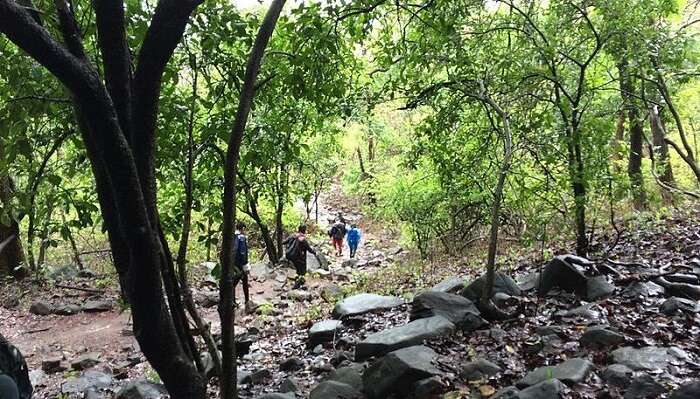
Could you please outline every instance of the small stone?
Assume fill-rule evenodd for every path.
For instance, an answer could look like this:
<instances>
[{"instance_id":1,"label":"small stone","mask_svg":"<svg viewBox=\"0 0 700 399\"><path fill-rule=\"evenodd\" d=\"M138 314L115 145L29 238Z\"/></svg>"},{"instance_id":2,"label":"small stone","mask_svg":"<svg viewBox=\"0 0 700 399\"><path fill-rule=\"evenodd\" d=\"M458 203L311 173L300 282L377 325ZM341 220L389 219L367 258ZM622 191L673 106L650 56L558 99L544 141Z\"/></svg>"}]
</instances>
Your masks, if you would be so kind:
<instances>
[{"instance_id":1,"label":"small stone","mask_svg":"<svg viewBox=\"0 0 700 399\"><path fill-rule=\"evenodd\" d=\"M41 370L47 373L53 373L65 371L66 367L62 363L62 358L58 356L54 357L47 358L42 360L41 365Z\"/></svg>"},{"instance_id":2,"label":"small stone","mask_svg":"<svg viewBox=\"0 0 700 399\"><path fill-rule=\"evenodd\" d=\"M284 361L280 364L279 369L282 371L286 371L286 372L299 370L304 368L304 363L300 358L296 357L290 357Z\"/></svg>"},{"instance_id":3,"label":"small stone","mask_svg":"<svg viewBox=\"0 0 700 399\"><path fill-rule=\"evenodd\" d=\"M350 386L336 381L324 381L314 388L309 395L309 399L361 399L363 396L361 392Z\"/></svg>"},{"instance_id":4,"label":"small stone","mask_svg":"<svg viewBox=\"0 0 700 399\"><path fill-rule=\"evenodd\" d=\"M538 368L528 374L516 384L519 387L525 387L532 386L549 379L555 379L572 384L581 382L586 378L593 368L593 364L589 360L578 358L572 358L561 363L555 366L546 366Z\"/></svg>"},{"instance_id":5,"label":"small stone","mask_svg":"<svg viewBox=\"0 0 700 399\"><path fill-rule=\"evenodd\" d=\"M100 300L92 300L88 301L83 305L82 310L89 313L96 312L103 312L112 310L113 306L112 301Z\"/></svg>"},{"instance_id":6,"label":"small stone","mask_svg":"<svg viewBox=\"0 0 700 399\"><path fill-rule=\"evenodd\" d=\"M288 292L287 296L291 299L300 302L307 301L311 301L309 300L313 299L314 294L312 292L305 290L297 289L299 290L292 290Z\"/></svg>"},{"instance_id":7,"label":"small stone","mask_svg":"<svg viewBox=\"0 0 700 399\"><path fill-rule=\"evenodd\" d=\"M625 336L615 331L609 329L603 326L593 326L587 328L583 335L581 337L579 341L582 346L597 348L601 348L605 347L614 346L624 343L626 339Z\"/></svg>"},{"instance_id":8,"label":"small stone","mask_svg":"<svg viewBox=\"0 0 700 399\"><path fill-rule=\"evenodd\" d=\"M454 276L444 280L431 288L431 291L443 292L448 293L457 293L465 287L466 280L460 277Z\"/></svg>"},{"instance_id":9,"label":"small stone","mask_svg":"<svg viewBox=\"0 0 700 399\"><path fill-rule=\"evenodd\" d=\"M167 392L162 385L153 383L145 380L136 380L138 381L131 382L124 386L116 395L116 399L157 399L166 398Z\"/></svg>"},{"instance_id":10,"label":"small stone","mask_svg":"<svg viewBox=\"0 0 700 399\"><path fill-rule=\"evenodd\" d=\"M676 390L671 393L669 399L695 399L700 398L700 380L696 380L696 381L683 385Z\"/></svg>"},{"instance_id":11,"label":"small stone","mask_svg":"<svg viewBox=\"0 0 700 399\"><path fill-rule=\"evenodd\" d=\"M327 342L331 342L336 335L338 331L342 328L342 322L339 320L324 320L315 323L309 330L308 334L309 336L309 344L312 346L322 343Z\"/></svg>"},{"instance_id":12,"label":"small stone","mask_svg":"<svg viewBox=\"0 0 700 399\"><path fill-rule=\"evenodd\" d=\"M515 281L509 276L501 272L495 272L492 294L503 293L513 296L520 296L522 292ZM461 293L461 295L472 301L476 301L481 297L481 293L485 282L485 274L475 280L464 288Z\"/></svg>"},{"instance_id":13,"label":"small stone","mask_svg":"<svg viewBox=\"0 0 700 399\"><path fill-rule=\"evenodd\" d=\"M420 344L427 338L431 338L448 335L454 331L455 325L441 315L431 317L412 321L407 324L378 332L369 336L355 346L355 358L358 360L364 360L370 357L384 354L398 349Z\"/></svg>"},{"instance_id":14,"label":"small stone","mask_svg":"<svg viewBox=\"0 0 700 399\"><path fill-rule=\"evenodd\" d=\"M434 398L437 393L441 392L445 389L445 385L439 377L435 376L417 381L413 387L413 394L412 398L417 399L430 399Z\"/></svg>"},{"instance_id":15,"label":"small stone","mask_svg":"<svg viewBox=\"0 0 700 399\"><path fill-rule=\"evenodd\" d=\"M53 306L49 303L45 301L39 301L32 303L32 304L29 309L29 312L33 314L40 315L47 315L52 314L54 310Z\"/></svg>"},{"instance_id":16,"label":"small stone","mask_svg":"<svg viewBox=\"0 0 700 399\"><path fill-rule=\"evenodd\" d=\"M333 317L338 318L362 314L379 310L388 309L396 307L404 304L404 301L399 298L363 293L346 298L337 304L333 311Z\"/></svg>"},{"instance_id":17,"label":"small stone","mask_svg":"<svg viewBox=\"0 0 700 399\"><path fill-rule=\"evenodd\" d=\"M363 386L362 378L362 374L364 370L364 365L357 363L352 363L350 366L344 367L334 370L327 376L326 380L331 380L343 383L356 388L359 389Z\"/></svg>"},{"instance_id":18,"label":"small stone","mask_svg":"<svg viewBox=\"0 0 700 399\"><path fill-rule=\"evenodd\" d=\"M71 362L71 367L75 370L85 370L94 366L100 363L99 356L101 356L97 353L87 353L78 357Z\"/></svg>"},{"instance_id":19,"label":"small stone","mask_svg":"<svg viewBox=\"0 0 700 399\"><path fill-rule=\"evenodd\" d=\"M559 380L555 378L552 378L539 383L523 390L519 392L517 398L520 399L561 399L561 392L565 390L566 386Z\"/></svg>"},{"instance_id":20,"label":"small stone","mask_svg":"<svg viewBox=\"0 0 700 399\"><path fill-rule=\"evenodd\" d=\"M245 376L241 381L241 383L246 384L259 385L273 378L271 371L267 369L262 369L257 371L256 371Z\"/></svg>"},{"instance_id":21,"label":"small stone","mask_svg":"<svg viewBox=\"0 0 700 399\"><path fill-rule=\"evenodd\" d=\"M292 392L284 392L282 393L274 393L262 394L264 395L258 397L257 399L296 399L296 395Z\"/></svg>"},{"instance_id":22,"label":"small stone","mask_svg":"<svg viewBox=\"0 0 700 399\"><path fill-rule=\"evenodd\" d=\"M33 387L41 387L45 386L44 381L46 378L46 373L42 370L31 370L28 374L30 382Z\"/></svg>"},{"instance_id":23,"label":"small stone","mask_svg":"<svg viewBox=\"0 0 700 399\"><path fill-rule=\"evenodd\" d=\"M633 370L626 366L622 364L612 364L605 369L602 373L602 377L608 384L622 388L626 388L630 385L632 377Z\"/></svg>"},{"instance_id":24,"label":"small stone","mask_svg":"<svg viewBox=\"0 0 700 399\"><path fill-rule=\"evenodd\" d=\"M649 375L644 373L633 380L625 394L623 399L647 399L656 398L668 392L667 389L660 384Z\"/></svg>"},{"instance_id":25,"label":"small stone","mask_svg":"<svg viewBox=\"0 0 700 399\"><path fill-rule=\"evenodd\" d=\"M588 301L595 301L609 296L613 294L615 290L615 286L607 281L606 276L596 276L594 277L587 278L587 297Z\"/></svg>"},{"instance_id":26,"label":"small stone","mask_svg":"<svg viewBox=\"0 0 700 399\"><path fill-rule=\"evenodd\" d=\"M583 273L576 265L571 255L565 255L556 257L549 262L543 271L541 277L541 281L538 288L538 296L544 296L553 288L557 287L567 292L574 293L582 297L586 297L587 293L587 278Z\"/></svg>"},{"instance_id":27,"label":"small stone","mask_svg":"<svg viewBox=\"0 0 700 399\"><path fill-rule=\"evenodd\" d=\"M615 363L623 364L634 370L650 370L665 369L669 363L678 359L670 353L668 348L649 346L641 348L624 347L614 350L611 354L612 358Z\"/></svg>"},{"instance_id":28,"label":"small stone","mask_svg":"<svg viewBox=\"0 0 700 399\"><path fill-rule=\"evenodd\" d=\"M58 315L62 315L66 316L70 315L74 315L80 312L83 309L79 306L74 304L60 304L62 305L57 305L54 309L54 313Z\"/></svg>"},{"instance_id":29,"label":"small stone","mask_svg":"<svg viewBox=\"0 0 700 399\"><path fill-rule=\"evenodd\" d=\"M477 380L486 379L499 373L502 369L497 365L485 359L478 359L471 362L464 364L462 368L461 377L469 381L473 381Z\"/></svg>"},{"instance_id":30,"label":"small stone","mask_svg":"<svg viewBox=\"0 0 700 399\"><path fill-rule=\"evenodd\" d=\"M283 393L296 393L300 391L300 389L298 383L294 378L290 377L286 378L281 382L279 387L279 391Z\"/></svg>"},{"instance_id":31,"label":"small stone","mask_svg":"<svg viewBox=\"0 0 700 399\"><path fill-rule=\"evenodd\" d=\"M660 307L660 311L664 314L668 316L672 316L680 312L697 313L698 311L698 303L699 302L683 298L671 297L664 301Z\"/></svg>"},{"instance_id":32,"label":"small stone","mask_svg":"<svg viewBox=\"0 0 700 399\"><path fill-rule=\"evenodd\" d=\"M334 303L339 300L343 298L344 294L343 290L340 286L336 284L331 283L324 286L321 290L320 295L323 300L328 303Z\"/></svg>"}]
</instances>

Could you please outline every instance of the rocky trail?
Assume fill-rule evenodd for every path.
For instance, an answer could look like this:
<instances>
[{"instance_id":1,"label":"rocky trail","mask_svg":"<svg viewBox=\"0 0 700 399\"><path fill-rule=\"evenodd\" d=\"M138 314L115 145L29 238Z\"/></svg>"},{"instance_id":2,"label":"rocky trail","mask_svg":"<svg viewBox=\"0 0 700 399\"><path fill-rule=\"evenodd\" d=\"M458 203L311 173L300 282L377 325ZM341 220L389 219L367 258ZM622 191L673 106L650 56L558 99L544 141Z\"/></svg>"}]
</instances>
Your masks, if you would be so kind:
<instances>
[{"instance_id":1,"label":"rocky trail","mask_svg":"<svg viewBox=\"0 0 700 399\"><path fill-rule=\"evenodd\" d=\"M404 284L385 271L408 260L391 232L373 226L352 203L330 194L320 220L340 209L350 221L358 221L366 233L356 261L331 256L330 243L317 241L328 262L312 263L306 289L290 290L295 273L290 269L272 268L262 262L251 266L253 312L237 311L236 328L240 351L239 378L241 397L274 399L489 398L700 398L700 316L700 262L698 250L697 213L665 219L643 229L627 231L598 243L597 253L606 254L590 260L563 254L541 263L524 256L506 263L512 266L497 273L494 301L513 316L505 320L487 321L474 304L482 288L481 270L444 268L427 281L442 280L428 289L408 290L397 296L357 291L357 280L372 281L373 286ZM41 285L26 282L1 291L0 324L4 333L26 354L38 398L158 398L163 392L131 336L128 312L120 312L114 287L93 292L95 277L74 275L62 277L59 289L54 282ZM216 289L207 279L209 265L203 264L195 275L196 299L216 336L219 331Z\"/></svg>"}]
</instances>

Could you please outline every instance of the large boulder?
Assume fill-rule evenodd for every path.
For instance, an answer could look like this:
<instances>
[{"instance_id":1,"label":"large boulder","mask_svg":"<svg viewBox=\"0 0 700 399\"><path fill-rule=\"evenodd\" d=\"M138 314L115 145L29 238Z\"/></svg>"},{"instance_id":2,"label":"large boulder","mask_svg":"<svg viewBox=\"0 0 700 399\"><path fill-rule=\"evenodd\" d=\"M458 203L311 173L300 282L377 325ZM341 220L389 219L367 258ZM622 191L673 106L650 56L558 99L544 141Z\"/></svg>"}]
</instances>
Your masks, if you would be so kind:
<instances>
[{"instance_id":1,"label":"large boulder","mask_svg":"<svg viewBox=\"0 0 700 399\"><path fill-rule=\"evenodd\" d=\"M640 348L624 347L614 350L611 354L614 363L622 364L634 370L650 370L665 369L671 363L681 359L674 355L675 351L671 348L651 346Z\"/></svg>"},{"instance_id":2,"label":"large boulder","mask_svg":"<svg viewBox=\"0 0 700 399\"><path fill-rule=\"evenodd\" d=\"M309 336L309 346L315 346L322 343L332 341L335 335L336 335L336 331L342 328L342 322L339 320L324 320L315 323L309 330L308 334Z\"/></svg>"},{"instance_id":3,"label":"large boulder","mask_svg":"<svg viewBox=\"0 0 700 399\"><path fill-rule=\"evenodd\" d=\"M480 317L480 312L471 301L461 296L437 291L426 291L415 297L412 304L410 319L413 320L439 315L444 317L461 329L465 331L473 331L487 324L485 320Z\"/></svg>"},{"instance_id":4,"label":"large boulder","mask_svg":"<svg viewBox=\"0 0 700 399\"><path fill-rule=\"evenodd\" d=\"M363 394L355 388L343 383L335 381L323 381L311 391L309 395L309 399L359 399L363 398Z\"/></svg>"},{"instance_id":5,"label":"large boulder","mask_svg":"<svg viewBox=\"0 0 700 399\"><path fill-rule=\"evenodd\" d=\"M449 278L448 278L437 284L431 288L431 291L434 291L450 293L456 293L463 289L466 281L460 277L454 276Z\"/></svg>"},{"instance_id":6,"label":"large boulder","mask_svg":"<svg viewBox=\"0 0 700 399\"><path fill-rule=\"evenodd\" d=\"M363 376L363 382L367 396L371 399L384 399L395 393L399 397L409 397L412 392L417 381L434 376L440 373L433 364L437 357L436 353L430 348L423 346L414 346L397 350L388 354L371 365L365 372Z\"/></svg>"},{"instance_id":7,"label":"large boulder","mask_svg":"<svg viewBox=\"0 0 700 399\"><path fill-rule=\"evenodd\" d=\"M373 294L363 293L347 297L336 305L333 311L333 317L338 318L362 314L379 310L388 309L402 305L405 303L402 299L395 297L384 296Z\"/></svg>"},{"instance_id":8,"label":"large boulder","mask_svg":"<svg viewBox=\"0 0 700 399\"><path fill-rule=\"evenodd\" d=\"M356 360L361 361L374 356L382 355L388 352L407 347L420 344L426 339L441 336L447 335L454 331L455 325L443 316L438 315L428 318L415 320L404 325L385 330L372 334L356 345L355 352L355 356Z\"/></svg>"},{"instance_id":9,"label":"large boulder","mask_svg":"<svg viewBox=\"0 0 700 399\"><path fill-rule=\"evenodd\" d=\"M696 380L696 381L683 385L676 390L671 393L669 399L695 399L700 398L700 380Z\"/></svg>"},{"instance_id":10,"label":"large boulder","mask_svg":"<svg viewBox=\"0 0 700 399\"><path fill-rule=\"evenodd\" d=\"M116 395L116 399L158 399L167 397L167 391L161 384L155 384L145 380L136 380L138 381L131 382L124 386Z\"/></svg>"},{"instance_id":11,"label":"large boulder","mask_svg":"<svg viewBox=\"0 0 700 399\"><path fill-rule=\"evenodd\" d=\"M539 383L553 378L566 383L573 384L581 382L586 378L593 368L593 364L588 360L580 358L572 358L561 363L555 366L546 366L538 368L532 371L519 381L516 385L521 388L535 385Z\"/></svg>"},{"instance_id":12,"label":"large boulder","mask_svg":"<svg viewBox=\"0 0 700 399\"><path fill-rule=\"evenodd\" d=\"M494 278L494 284L492 294L503 293L513 296L521 296L521 290L515 281L509 276L501 272L496 272ZM482 276L473 281L462 290L461 295L473 301L477 301L481 296L484 284L485 286L486 275L482 275Z\"/></svg>"},{"instance_id":13,"label":"large boulder","mask_svg":"<svg viewBox=\"0 0 700 399\"><path fill-rule=\"evenodd\" d=\"M582 259L571 255L564 255L556 257L549 262L543 271L540 278L540 283L538 287L538 296L544 296L554 288L560 288L564 291L574 293L582 297L586 297L588 283L587 278L576 265L583 263L577 260Z\"/></svg>"}]
</instances>

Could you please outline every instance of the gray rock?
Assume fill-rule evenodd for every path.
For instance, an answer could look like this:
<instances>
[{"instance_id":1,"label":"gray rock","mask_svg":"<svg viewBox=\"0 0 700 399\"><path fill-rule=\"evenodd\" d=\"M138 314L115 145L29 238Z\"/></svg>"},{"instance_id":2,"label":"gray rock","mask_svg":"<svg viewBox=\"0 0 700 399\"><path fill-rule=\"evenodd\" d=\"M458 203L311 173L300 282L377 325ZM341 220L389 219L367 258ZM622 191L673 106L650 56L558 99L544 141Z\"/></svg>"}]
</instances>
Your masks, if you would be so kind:
<instances>
[{"instance_id":1,"label":"gray rock","mask_svg":"<svg viewBox=\"0 0 700 399\"><path fill-rule=\"evenodd\" d=\"M519 392L520 392L517 388L513 386L509 386L502 389L496 392L491 398L492 399L518 399Z\"/></svg>"},{"instance_id":2,"label":"gray rock","mask_svg":"<svg viewBox=\"0 0 700 399\"><path fill-rule=\"evenodd\" d=\"M60 386L63 393L72 394L79 394L90 389L97 389L106 388L112 385L114 381L112 376L96 370L91 369L84 372L79 376L71 378L66 381Z\"/></svg>"},{"instance_id":3,"label":"gray rock","mask_svg":"<svg viewBox=\"0 0 700 399\"><path fill-rule=\"evenodd\" d=\"M195 302L200 306L205 308L209 308L218 305L219 301L219 294L217 291L209 290L203 290L196 293L194 297L195 297Z\"/></svg>"},{"instance_id":4,"label":"gray rock","mask_svg":"<svg viewBox=\"0 0 700 399\"><path fill-rule=\"evenodd\" d=\"M296 399L296 396L294 392L286 392L284 393L271 393L265 394L257 398L260 399Z\"/></svg>"},{"instance_id":5,"label":"gray rock","mask_svg":"<svg viewBox=\"0 0 700 399\"><path fill-rule=\"evenodd\" d=\"M358 343L355 349L355 358L360 361L392 351L402 348L420 344L426 339L450 334L455 329L455 325L442 316L437 315L429 318L415 320L405 325L378 332L369 336L362 341Z\"/></svg>"},{"instance_id":6,"label":"gray rock","mask_svg":"<svg viewBox=\"0 0 700 399\"><path fill-rule=\"evenodd\" d=\"M580 358L572 358L561 363L555 366L546 366L538 368L532 371L515 385L521 388L536 385L543 381L550 379L556 379L560 381L572 384L581 382L586 378L593 368L593 364L588 360Z\"/></svg>"},{"instance_id":7,"label":"gray rock","mask_svg":"<svg viewBox=\"0 0 700 399\"><path fill-rule=\"evenodd\" d=\"M625 347L616 349L612 353L612 358L615 363L623 364L634 370L651 370L664 369L672 362L679 360L676 356L669 352L669 348L650 346L641 348Z\"/></svg>"},{"instance_id":8,"label":"gray rock","mask_svg":"<svg viewBox=\"0 0 700 399\"><path fill-rule=\"evenodd\" d=\"M683 283L696 285L700 284L700 282L697 275L693 274L687 274L678 273L664 276L664 278L670 282L677 283Z\"/></svg>"},{"instance_id":9,"label":"gray rock","mask_svg":"<svg viewBox=\"0 0 700 399\"><path fill-rule=\"evenodd\" d=\"M554 335L561 337L563 336L564 332L564 330L562 326L554 325L549 325L547 326L539 326L535 328L535 332L539 335L541 336Z\"/></svg>"},{"instance_id":10,"label":"gray rock","mask_svg":"<svg viewBox=\"0 0 700 399\"><path fill-rule=\"evenodd\" d=\"M632 377L633 370L626 366L622 364L612 364L605 369L602 373L602 377L604 381L613 386L622 388L626 388L630 385Z\"/></svg>"},{"instance_id":11,"label":"gray rock","mask_svg":"<svg viewBox=\"0 0 700 399\"><path fill-rule=\"evenodd\" d=\"M307 266L308 270L313 271L322 270L329 271L329 262L325 255L320 251L316 251L318 256L318 260L313 254L307 252Z\"/></svg>"},{"instance_id":12,"label":"gray rock","mask_svg":"<svg viewBox=\"0 0 700 399\"><path fill-rule=\"evenodd\" d=\"M582 272L571 260L576 259L569 255L565 255L556 257L549 262L543 271L538 289L538 295L543 296L556 287L560 288L564 291L574 293L582 297L587 297L587 278Z\"/></svg>"},{"instance_id":13,"label":"gray rock","mask_svg":"<svg viewBox=\"0 0 700 399\"><path fill-rule=\"evenodd\" d=\"M600 314L599 307L594 303L589 303L570 310L561 310L554 313L554 315L559 317L566 318L581 318L589 320L594 320L600 318Z\"/></svg>"},{"instance_id":14,"label":"gray rock","mask_svg":"<svg viewBox=\"0 0 700 399\"><path fill-rule=\"evenodd\" d=\"M396 394L400 397L408 397L415 381L435 376L440 373L433 364L438 355L431 349L424 346L415 346L397 350L388 354L371 365L365 372L363 376L363 382L367 396L371 399L386 399L391 393Z\"/></svg>"},{"instance_id":15,"label":"gray rock","mask_svg":"<svg viewBox=\"0 0 700 399\"><path fill-rule=\"evenodd\" d=\"M297 357L290 357L281 363L279 367L280 371L286 371L286 372L299 370L305 367L303 360Z\"/></svg>"},{"instance_id":16,"label":"gray rock","mask_svg":"<svg viewBox=\"0 0 700 399\"><path fill-rule=\"evenodd\" d=\"M292 378L293 377L290 377L286 378L281 382L279 387L279 391L283 393L295 393L300 391L300 388L296 379Z\"/></svg>"},{"instance_id":17,"label":"gray rock","mask_svg":"<svg viewBox=\"0 0 700 399\"><path fill-rule=\"evenodd\" d=\"M83 309L79 306L74 304L60 304L62 305L57 305L54 309L54 313L58 315L74 315L80 312Z\"/></svg>"},{"instance_id":18,"label":"gray rock","mask_svg":"<svg viewBox=\"0 0 700 399\"><path fill-rule=\"evenodd\" d=\"M558 379L554 378L555 379L549 379L525 389L519 392L517 398L520 399L560 399L562 391L566 390L566 386Z\"/></svg>"},{"instance_id":19,"label":"gray rock","mask_svg":"<svg viewBox=\"0 0 700 399\"><path fill-rule=\"evenodd\" d=\"M264 383L273 378L271 371L267 369L261 369L254 372L248 374L239 380L242 384L246 384L259 385Z\"/></svg>"},{"instance_id":20,"label":"gray rock","mask_svg":"<svg viewBox=\"0 0 700 399\"><path fill-rule=\"evenodd\" d=\"M626 339L625 336L604 326L591 326L586 329L579 341L581 345L586 347L601 348L611 346L615 346L624 343Z\"/></svg>"},{"instance_id":21,"label":"gray rock","mask_svg":"<svg viewBox=\"0 0 700 399\"><path fill-rule=\"evenodd\" d=\"M44 382L46 378L46 374L43 370L37 369L35 370L31 370L28 374L29 379L32 386L35 387L45 386Z\"/></svg>"},{"instance_id":22,"label":"gray rock","mask_svg":"<svg viewBox=\"0 0 700 399\"><path fill-rule=\"evenodd\" d=\"M313 299L314 295L313 293L307 290L298 289L296 290L292 290L287 293L287 297L293 300L300 302L305 301L309 301Z\"/></svg>"},{"instance_id":23,"label":"gray rock","mask_svg":"<svg viewBox=\"0 0 700 399\"><path fill-rule=\"evenodd\" d=\"M671 393L669 399L695 399L700 398L700 380L696 380L696 381L685 384L680 387L676 390Z\"/></svg>"},{"instance_id":24,"label":"gray rock","mask_svg":"<svg viewBox=\"0 0 700 399\"><path fill-rule=\"evenodd\" d=\"M311 391L309 395L309 399L360 399L364 397L361 392L350 386L336 381L323 381Z\"/></svg>"},{"instance_id":25,"label":"gray rock","mask_svg":"<svg viewBox=\"0 0 700 399\"><path fill-rule=\"evenodd\" d=\"M334 303L339 300L343 298L344 292L342 288L336 284L331 283L324 286L321 290L320 295L323 300L329 303Z\"/></svg>"},{"instance_id":26,"label":"gray rock","mask_svg":"<svg viewBox=\"0 0 700 399\"><path fill-rule=\"evenodd\" d=\"M336 334L336 331L342 328L342 322L339 320L324 320L315 323L309 330L308 334L309 338L309 345L314 346L326 342L331 342Z\"/></svg>"},{"instance_id":27,"label":"gray rock","mask_svg":"<svg viewBox=\"0 0 700 399\"><path fill-rule=\"evenodd\" d=\"M461 296L437 291L426 291L416 296L413 301L411 310L410 319L413 320L430 317L437 315L443 316L459 328L465 331L472 331L489 324L480 317L480 312L471 301Z\"/></svg>"},{"instance_id":28,"label":"gray rock","mask_svg":"<svg viewBox=\"0 0 700 399\"><path fill-rule=\"evenodd\" d=\"M497 374L502 370L499 366L485 359L477 359L463 365L462 369L461 376L468 381L473 381L488 378Z\"/></svg>"},{"instance_id":29,"label":"gray rock","mask_svg":"<svg viewBox=\"0 0 700 399\"><path fill-rule=\"evenodd\" d=\"M666 315L671 316L679 313L680 312L696 313L700 310L697 301L687 299L683 298L671 297L662 303L660 307L660 311Z\"/></svg>"},{"instance_id":30,"label":"gray rock","mask_svg":"<svg viewBox=\"0 0 700 399\"><path fill-rule=\"evenodd\" d=\"M71 280L77 278L80 272L79 268L74 265L66 265L62 266L51 266L46 269L46 274L45 274L48 279L60 281Z\"/></svg>"},{"instance_id":31,"label":"gray rock","mask_svg":"<svg viewBox=\"0 0 700 399\"><path fill-rule=\"evenodd\" d=\"M340 382L348 385L360 391L363 391L362 375L364 368L363 364L358 363L354 363L349 366L338 368L330 373L325 380L330 380Z\"/></svg>"},{"instance_id":32,"label":"gray rock","mask_svg":"<svg viewBox=\"0 0 700 399\"><path fill-rule=\"evenodd\" d=\"M655 280L659 285L663 287L666 295L692 299L695 300L700 300L700 286L692 284L682 283L674 283L670 282L663 278L659 278Z\"/></svg>"},{"instance_id":33,"label":"gray rock","mask_svg":"<svg viewBox=\"0 0 700 399\"><path fill-rule=\"evenodd\" d=\"M99 358L101 354L97 353L86 353L74 359L71 363L71 367L75 370L85 370L89 368L93 367L101 362Z\"/></svg>"},{"instance_id":34,"label":"gray rock","mask_svg":"<svg viewBox=\"0 0 700 399\"><path fill-rule=\"evenodd\" d=\"M509 276L501 272L496 272L494 278L493 294L500 293L504 293L513 296L521 296L521 290L513 279ZM481 297L481 293L484 285L486 276L482 275L464 288L461 293L461 295L473 301L477 301Z\"/></svg>"},{"instance_id":35,"label":"gray rock","mask_svg":"<svg viewBox=\"0 0 700 399\"><path fill-rule=\"evenodd\" d=\"M113 306L112 302L107 300L89 300L82 306L82 310L89 313L94 312L103 312L112 310Z\"/></svg>"},{"instance_id":36,"label":"gray rock","mask_svg":"<svg viewBox=\"0 0 700 399\"><path fill-rule=\"evenodd\" d=\"M362 293L346 298L337 304L336 305L333 311L333 317L340 318L347 316L357 315L380 310L393 308L401 305L405 303L402 299L394 297L383 296L372 294Z\"/></svg>"},{"instance_id":37,"label":"gray rock","mask_svg":"<svg viewBox=\"0 0 700 399\"><path fill-rule=\"evenodd\" d=\"M460 277L455 276L448 278L437 284L431 288L431 292L432 291L451 293L456 293L463 289L466 281Z\"/></svg>"},{"instance_id":38,"label":"gray rock","mask_svg":"<svg viewBox=\"0 0 700 399\"><path fill-rule=\"evenodd\" d=\"M649 399L656 398L668 392L667 389L647 374L645 373L634 379L627 390L624 395L624 399Z\"/></svg>"},{"instance_id":39,"label":"gray rock","mask_svg":"<svg viewBox=\"0 0 700 399\"><path fill-rule=\"evenodd\" d=\"M641 297L657 296L665 294L665 289L661 286L653 282L648 282L635 282L630 284L622 291L622 295L626 297L636 297L643 296Z\"/></svg>"},{"instance_id":40,"label":"gray rock","mask_svg":"<svg viewBox=\"0 0 700 399\"><path fill-rule=\"evenodd\" d=\"M33 303L32 303L29 309L29 312L36 315L48 315L53 313L54 309L53 305L48 302L44 301L38 301Z\"/></svg>"},{"instance_id":41,"label":"gray rock","mask_svg":"<svg viewBox=\"0 0 700 399\"><path fill-rule=\"evenodd\" d=\"M47 373L53 373L65 371L67 368L63 365L62 361L63 361L62 357L58 356L54 356L42 360L41 365L41 370Z\"/></svg>"},{"instance_id":42,"label":"gray rock","mask_svg":"<svg viewBox=\"0 0 700 399\"><path fill-rule=\"evenodd\" d=\"M529 291L538 288L540 283L541 273L537 272L534 272L527 275L520 277L516 280L519 288L523 291Z\"/></svg>"},{"instance_id":43,"label":"gray rock","mask_svg":"<svg viewBox=\"0 0 700 399\"><path fill-rule=\"evenodd\" d=\"M208 376L212 376L215 372L214 360L211 354L207 351L203 351L200 355L201 361L204 368L204 374ZM220 359L221 359L222 355L221 351L217 351Z\"/></svg>"},{"instance_id":44,"label":"gray rock","mask_svg":"<svg viewBox=\"0 0 700 399\"><path fill-rule=\"evenodd\" d=\"M161 384L157 384L144 380L138 380L129 383L122 388L116 395L116 399L156 399L165 398L168 394L165 388Z\"/></svg>"},{"instance_id":45,"label":"gray rock","mask_svg":"<svg viewBox=\"0 0 700 399\"><path fill-rule=\"evenodd\" d=\"M595 301L609 296L613 294L615 290L615 286L607 281L606 276L596 276L587 278L587 301Z\"/></svg>"},{"instance_id":46,"label":"gray rock","mask_svg":"<svg viewBox=\"0 0 700 399\"><path fill-rule=\"evenodd\" d=\"M430 399L435 398L436 395L444 390L445 386L439 377L435 376L417 381L413 387L413 399Z\"/></svg>"}]
</instances>

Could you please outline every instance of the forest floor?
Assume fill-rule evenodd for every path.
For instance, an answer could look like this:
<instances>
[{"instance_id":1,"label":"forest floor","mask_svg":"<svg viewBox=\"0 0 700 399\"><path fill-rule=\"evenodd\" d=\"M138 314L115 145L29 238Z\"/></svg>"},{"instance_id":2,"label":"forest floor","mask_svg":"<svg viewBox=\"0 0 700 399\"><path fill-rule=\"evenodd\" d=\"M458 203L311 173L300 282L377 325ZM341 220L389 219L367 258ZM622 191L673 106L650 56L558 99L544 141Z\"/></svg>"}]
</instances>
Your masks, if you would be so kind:
<instances>
[{"instance_id":1,"label":"forest floor","mask_svg":"<svg viewBox=\"0 0 700 399\"><path fill-rule=\"evenodd\" d=\"M652 368L635 370L628 384L647 374L667 392L690 380L700 378L700 321L696 299L691 307L667 314L659 310L670 295L650 280L679 274L692 281L700 271L698 225L700 213L687 210L674 216L634 225L597 243L598 258L585 272L590 275L605 273L615 290L607 297L589 301L576 295L555 291L540 299L531 291L503 300L503 308L517 313L515 317L472 331L428 339L426 345L439 354L440 393L453 392L449 398L490 397L497 390L513 385L533 369L575 358L586 358L593 364L582 380L568 382L563 398L621 398L625 389L612 386L604 375L612 362L611 351L617 348L661 348ZM443 280L457 276L469 282L482 272L463 259L437 259L426 266L398 245L398 234L359 212L359 204L336 189L324 197L320 231L325 231L324 220L338 211L361 226L365 235L356 261L332 256L331 244L317 237L316 243L329 261L328 269L312 267L305 290L291 290L294 274L292 269L270 268L263 263L252 264L251 296L256 311L249 314L239 307L236 320L236 336L252 345L238 363L242 398L255 398L293 384L303 398L335 369L348 364L355 346L368 335L410 322L409 304L415 294ZM131 333L129 311L119 309L117 286L101 284L102 276L69 276L64 281L32 280L0 286L0 331L26 354L37 398L81 398L86 388L93 387L105 397L110 397L127 381L143 378L157 380ZM343 319L344 328L322 345L310 345L308 329L317 321L331 318L331 311L338 298L362 292L402 296L408 304ZM195 298L216 337L220 330L216 304L216 290L207 277L210 265L204 264L193 267ZM541 252L520 252L503 261L503 270L521 282L542 269ZM605 325L625 338L605 347L585 347L579 339L590 326ZM487 359L501 366L498 373L474 380L464 376L462 365L476 359ZM85 366L105 374L103 381L77 370ZM559 242L552 253L566 253ZM243 302L240 286L236 296ZM666 397L664 391L653 397Z\"/></svg>"}]
</instances>

